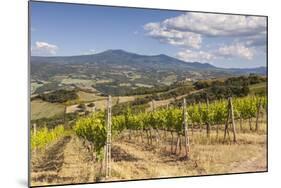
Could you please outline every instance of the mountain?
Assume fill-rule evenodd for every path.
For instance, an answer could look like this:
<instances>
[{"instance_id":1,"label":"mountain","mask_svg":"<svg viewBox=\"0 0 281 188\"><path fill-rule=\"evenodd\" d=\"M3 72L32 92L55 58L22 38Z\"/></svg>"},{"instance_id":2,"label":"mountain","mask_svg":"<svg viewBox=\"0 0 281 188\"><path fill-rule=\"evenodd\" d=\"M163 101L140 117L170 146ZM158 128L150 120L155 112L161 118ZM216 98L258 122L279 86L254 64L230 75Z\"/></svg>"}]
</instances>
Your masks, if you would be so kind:
<instances>
[{"instance_id":1,"label":"mountain","mask_svg":"<svg viewBox=\"0 0 281 188\"><path fill-rule=\"evenodd\" d=\"M67 64L71 64L92 63L103 64L107 63L108 64L123 65L147 67L155 67L162 66L163 69L168 68L185 68L191 70L217 70L229 72L237 74L242 73L248 73L253 72L251 73L266 74L266 67L248 68L222 68L216 67L208 63L192 62L186 62L163 54L150 56L146 55L141 55L124 51L125 50L108 50L97 54L88 55L66 56L51 56L53 57L33 56L31 58L31 63L50 63Z\"/></svg>"},{"instance_id":2,"label":"mountain","mask_svg":"<svg viewBox=\"0 0 281 188\"><path fill-rule=\"evenodd\" d=\"M150 56L146 55L141 55L124 51L125 50L108 50L100 53L89 55L69 56L47 57L31 56L31 80L36 81L43 81L46 83L41 91L47 91L44 89L56 88L60 86L73 85L79 85L79 87L94 88L100 91L109 93L113 90L118 90L130 88L159 86L172 84L173 82L185 80L194 80L215 78L254 73L265 75L267 71L265 67L242 69L227 69L216 67L208 63L192 62L186 62L163 54Z\"/></svg>"},{"instance_id":3,"label":"mountain","mask_svg":"<svg viewBox=\"0 0 281 188\"><path fill-rule=\"evenodd\" d=\"M141 67L145 68L146 67L154 67L158 68L160 66L165 69L166 68L187 68L191 70L198 69L216 69L218 68L207 63L202 63L196 62L192 63L183 61L163 54L151 56L135 54L136 53L130 53L123 50L109 50L96 54L89 55L69 56L49 57L31 56L31 63L47 63L70 64L93 63L101 64L105 64L105 63L113 65L125 65Z\"/></svg>"}]
</instances>

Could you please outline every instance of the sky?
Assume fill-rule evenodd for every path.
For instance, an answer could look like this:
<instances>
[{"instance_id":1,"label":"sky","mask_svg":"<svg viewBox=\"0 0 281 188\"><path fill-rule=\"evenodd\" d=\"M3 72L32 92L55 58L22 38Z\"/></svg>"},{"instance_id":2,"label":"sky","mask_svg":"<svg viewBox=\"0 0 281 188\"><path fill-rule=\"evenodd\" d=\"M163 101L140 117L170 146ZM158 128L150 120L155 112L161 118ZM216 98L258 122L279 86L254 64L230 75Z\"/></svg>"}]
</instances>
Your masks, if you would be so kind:
<instances>
[{"instance_id":1,"label":"sky","mask_svg":"<svg viewBox=\"0 0 281 188\"><path fill-rule=\"evenodd\" d=\"M266 66L266 38L267 26L265 17L219 14L177 11L113 7L85 5L54 3L38 2L32 1L30 10L31 53L34 56L63 56L82 55L99 53L111 49L121 49L130 52L146 55L153 55L164 54L189 62L196 62L209 63L218 67L231 68L244 68Z\"/></svg>"}]
</instances>

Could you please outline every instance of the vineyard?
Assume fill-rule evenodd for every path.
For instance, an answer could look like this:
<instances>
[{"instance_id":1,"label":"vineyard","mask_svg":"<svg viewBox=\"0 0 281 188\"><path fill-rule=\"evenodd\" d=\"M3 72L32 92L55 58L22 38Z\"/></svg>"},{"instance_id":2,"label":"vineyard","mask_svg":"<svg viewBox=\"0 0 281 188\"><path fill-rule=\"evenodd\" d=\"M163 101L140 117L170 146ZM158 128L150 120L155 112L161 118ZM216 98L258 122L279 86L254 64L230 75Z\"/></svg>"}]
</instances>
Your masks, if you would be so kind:
<instances>
[{"instance_id":1,"label":"vineyard","mask_svg":"<svg viewBox=\"0 0 281 188\"><path fill-rule=\"evenodd\" d=\"M63 5L30 1L29 6L29 22L28 79L28 130L28 183L30 187L69 185L106 182L114 182L168 178L234 174L241 173L268 172L268 79L267 30L268 20L266 16L213 13L175 10L139 9L134 11L129 8L82 5L71 3Z\"/></svg>"},{"instance_id":2,"label":"vineyard","mask_svg":"<svg viewBox=\"0 0 281 188\"><path fill-rule=\"evenodd\" d=\"M187 165L193 164L198 169L198 147L204 146L209 147L217 146L216 150L221 147L230 146L229 150L235 152L235 148L243 146L244 142L251 142L252 135L264 135L266 132L266 116L267 104L266 97L262 96L250 96L239 98L230 98L223 100L217 100L209 102L207 98L205 103L187 104L185 99L183 99L181 106L170 106L154 108L150 111L135 113L128 107L126 111L123 115L114 115L111 111L111 97L109 96L106 110L94 112L86 116L80 117L76 120L74 125L70 130L66 130L62 125L50 130L46 128L33 131L31 142L33 152L40 150L44 151L48 146L60 139L70 136L74 137L76 141L80 143L80 147L90 155L92 167L88 167L91 171L89 181L100 181L117 180L121 178L115 178L119 172L117 167L118 161L127 159L118 159L125 154L127 150L141 147L145 152L149 151L159 154L161 160L164 154L168 156L172 156ZM176 175L183 176L187 174L186 169L176 171ZM190 169L191 175L199 175ZM142 176L133 176L134 179L142 178ZM153 178L151 174L149 177L144 176L144 178ZM125 142L127 149L122 146ZM134 157L129 155L130 160ZM249 135L248 139L245 135ZM145 155L152 155L148 153Z\"/></svg>"}]
</instances>

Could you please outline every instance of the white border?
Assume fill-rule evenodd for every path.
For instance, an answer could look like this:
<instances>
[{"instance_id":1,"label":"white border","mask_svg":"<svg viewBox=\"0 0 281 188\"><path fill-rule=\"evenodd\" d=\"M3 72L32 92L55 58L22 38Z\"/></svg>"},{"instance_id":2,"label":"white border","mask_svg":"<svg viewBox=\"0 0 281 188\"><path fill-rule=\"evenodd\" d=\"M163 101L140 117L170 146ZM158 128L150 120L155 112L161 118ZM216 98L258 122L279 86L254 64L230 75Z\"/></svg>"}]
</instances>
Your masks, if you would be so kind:
<instances>
[{"instance_id":1,"label":"white border","mask_svg":"<svg viewBox=\"0 0 281 188\"><path fill-rule=\"evenodd\" d=\"M223 12L246 14L269 15L269 131L269 172L260 174L252 174L221 176L203 177L175 179L146 181L114 183L107 184L77 185L67 187L118 187L122 188L133 187L159 187L164 188L177 187L226 187L230 188L235 187L255 187L255 188L271 186L276 187L281 184L279 179L280 175L280 140L281 136L280 113L280 80L281 63L279 59L281 52L280 45L281 41L280 36L281 32L280 25L280 6L277 1L270 1L262 0L256 1L234 0L213 0L211 1L203 0L115 0L65 0L64 2L103 4L106 5L112 5L172 9L182 9L198 11ZM27 97L27 16L27 1L23 0L9 0L1 2L0 13L1 32L0 36L1 46L1 62L0 74L1 92L0 135L0 146L1 150L0 159L0 187L27 187Z\"/></svg>"}]
</instances>

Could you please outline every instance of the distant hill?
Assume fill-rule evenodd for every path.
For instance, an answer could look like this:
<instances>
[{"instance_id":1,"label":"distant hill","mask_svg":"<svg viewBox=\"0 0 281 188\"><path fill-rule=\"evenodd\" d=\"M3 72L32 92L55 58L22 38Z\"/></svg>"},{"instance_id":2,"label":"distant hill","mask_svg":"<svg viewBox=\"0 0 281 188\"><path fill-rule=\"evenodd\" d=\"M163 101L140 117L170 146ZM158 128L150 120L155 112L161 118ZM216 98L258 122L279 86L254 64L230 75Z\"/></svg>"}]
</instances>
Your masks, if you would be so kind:
<instances>
[{"instance_id":1,"label":"distant hill","mask_svg":"<svg viewBox=\"0 0 281 188\"><path fill-rule=\"evenodd\" d=\"M38 56L31 56L31 63L49 63L70 64L93 63L99 64L103 64L126 65L135 67L149 68L149 67L153 68L157 68L166 69L181 69L183 68L191 70L202 70L204 71L209 70L224 71L233 73L237 74L242 73L251 73L266 74L266 67L250 68L241 69L235 68L227 69L216 67L208 63L192 62L186 62L163 54L151 56L143 55L127 52L123 50L109 50L96 54L89 55L67 56L42 57Z\"/></svg>"},{"instance_id":2,"label":"distant hill","mask_svg":"<svg viewBox=\"0 0 281 188\"><path fill-rule=\"evenodd\" d=\"M49 57L31 56L31 63L49 63L70 64L93 63L99 64L103 64L126 65L136 67L148 68L149 67L155 68L159 68L160 65L162 69L170 68L184 68L192 70L203 69L217 69L217 67L210 65L212 64L193 62L195 63L187 62L183 61L163 54L151 56L135 54L136 53L131 53L121 50L108 50L101 53L89 55L69 56Z\"/></svg>"},{"instance_id":3,"label":"distant hill","mask_svg":"<svg viewBox=\"0 0 281 188\"><path fill-rule=\"evenodd\" d=\"M254 68L237 68L225 69L228 71L235 74L243 74L254 73L262 75L266 75L267 74L267 70L266 67L258 67Z\"/></svg>"},{"instance_id":4,"label":"distant hill","mask_svg":"<svg viewBox=\"0 0 281 188\"><path fill-rule=\"evenodd\" d=\"M114 93L117 91L141 87L149 87L165 85L169 85L177 81L188 80L196 80L214 78L224 77L254 73L264 75L266 74L266 68L264 67L241 69L228 69L216 67L208 63L192 62L186 62L163 54L150 56L146 55L141 55L124 51L125 50L108 50L100 53L89 55L69 56L47 57L31 56L31 80L44 81L47 83L42 88L41 86L40 91L50 90L62 86L69 86L69 85L89 88L91 87L105 93ZM34 87L38 87L37 83Z\"/></svg>"}]
</instances>

